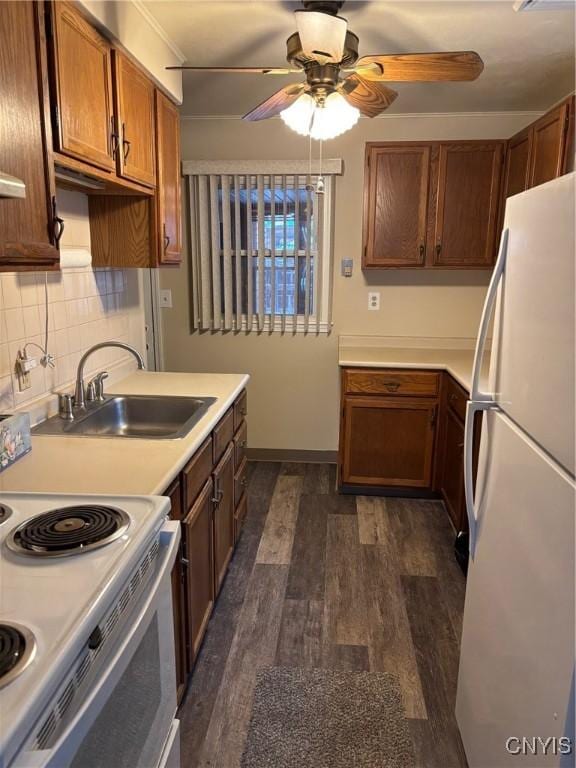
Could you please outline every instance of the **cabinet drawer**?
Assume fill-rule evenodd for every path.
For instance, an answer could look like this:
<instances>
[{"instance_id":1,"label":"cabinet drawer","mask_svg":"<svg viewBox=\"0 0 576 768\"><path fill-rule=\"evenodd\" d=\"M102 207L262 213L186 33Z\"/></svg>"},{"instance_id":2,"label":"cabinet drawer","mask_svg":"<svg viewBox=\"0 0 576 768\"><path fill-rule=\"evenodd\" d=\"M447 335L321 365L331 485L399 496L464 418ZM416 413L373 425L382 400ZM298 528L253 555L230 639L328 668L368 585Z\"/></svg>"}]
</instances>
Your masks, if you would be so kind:
<instances>
[{"instance_id":1,"label":"cabinet drawer","mask_svg":"<svg viewBox=\"0 0 576 768\"><path fill-rule=\"evenodd\" d=\"M435 372L391 369L344 369L344 393L349 394L371 394L400 396L404 395L415 396L437 396L439 389L439 380L440 374Z\"/></svg>"},{"instance_id":2,"label":"cabinet drawer","mask_svg":"<svg viewBox=\"0 0 576 768\"><path fill-rule=\"evenodd\" d=\"M446 376L446 402L449 408L453 410L456 415L463 421L465 420L466 406L468 398L468 394L448 373Z\"/></svg>"},{"instance_id":3,"label":"cabinet drawer","mask_svg":"<svg viewBox=\"0 0 576 768\"><path fill-rule=\"evenodd\" d=\"M245 389L239 396L236 400L233 407L234 411L234 431L236 432L239 428L242 422L247 414L247 394Z\"/></svg>"},{"instance_id":4,"label":"cabinet drawer","mask_svg":"<svg viewBox=\"0 0 576 768\"><path fill-rule=\"evenodd\" d=\"M237 471L234 478L234 506L237 507L245 491L247 484L247 462L246 459Z\"/></svg>"},{"instance_id":5,"label":"cabinet drawer","mask_svg":"<svg viewBox=\"0 0 576 768\"><path fill-rule=\"evenodd\" d=\"M245 493L242 498L240 503L235 512L234 521L235 543L237 543L239 539L240 535L247 513L247 496Z\"/></svg>"},{"instance_id":6,"label":"cabinet drawer","mask_svg":"<svg viewBox=\"0 0 576 768\"><path fill-rule=\"evenodd\" d=\"M233 425L234 418L233 413L233 408L230 408L213 431L213 465L217 464L230 442L232 441L234 432Z\"/></svg>"},{"instance_id":7,"label":"cabinet drawer","mask_svg":"<svg viewBox=\"0 0 576 768\"><path fill-rule=\"evenodd\" d=\"M237 469L242 464L246 457L247 437L247 427L246 422L243 422L234 437L235 453L235 468Z\"/></svg>"},{"instance_id":8,"label":"cabinet drawer","mask_svg":"<svg viewBox=\"0 0 576 768\"><path fill-rule=\"evenodd\" d=\"M183 512L181 488L180 481L177 479L166 489L162 495L169 497L171 503L170 518L176 520L181 520L184 516Z\"/></svg>"},{"instance_id":9,"label":"cabinet drawer","mask_svg":"<svg viewBox=\"0 0 576 768\"><path fill-rule=\"evenodd\" d=\"M184 506L186 513L190 509L197 497L201 489L209 478L213 468L212 449L212 439L210 436L198 450L183 471L184 485Z\"/></svg>"}]
</instances>

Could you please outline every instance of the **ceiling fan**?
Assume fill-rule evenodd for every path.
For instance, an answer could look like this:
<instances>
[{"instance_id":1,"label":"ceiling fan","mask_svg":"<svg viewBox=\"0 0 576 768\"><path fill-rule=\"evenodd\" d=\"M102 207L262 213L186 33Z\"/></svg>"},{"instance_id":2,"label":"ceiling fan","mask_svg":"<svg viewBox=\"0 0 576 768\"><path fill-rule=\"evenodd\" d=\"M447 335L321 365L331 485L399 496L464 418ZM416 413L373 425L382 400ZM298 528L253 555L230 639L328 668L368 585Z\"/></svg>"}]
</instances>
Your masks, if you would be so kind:
<instances>
[{"instance_id":1,"label":"ceiling fan","mask_svg":"<svg viewBox=\"0 0 576 768\"><path fill-rule=\"evenodd\" d=\"M250 121L258 121L279 115L298 132L318 138L327 138L347 130L362 115L373 118L389 107L398 95L386 82L473 81L480 75L484 66L479 54L471 51L436 53L380 54L358 57L359 38L348 28L347 20L338 15L344 0L302 0L303 8L294 12L297 30L287 40L287 60L291 66L285 68L265 67L199 67L185 65L167 68L207 72L238 73L257 73L267 75L287 75L304 72L305 82L286 85L246 114L243 119Z\"/></svg>"}]
</instances>

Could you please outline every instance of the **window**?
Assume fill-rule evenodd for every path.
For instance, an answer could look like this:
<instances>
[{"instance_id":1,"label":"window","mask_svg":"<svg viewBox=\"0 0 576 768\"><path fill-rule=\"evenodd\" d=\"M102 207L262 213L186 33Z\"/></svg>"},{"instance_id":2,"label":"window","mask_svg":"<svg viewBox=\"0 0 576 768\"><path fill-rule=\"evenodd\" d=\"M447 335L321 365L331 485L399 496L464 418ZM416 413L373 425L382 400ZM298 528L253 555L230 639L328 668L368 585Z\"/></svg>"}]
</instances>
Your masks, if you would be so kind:
<instances>
[{"instance_id":1,"label":"window","mask_svg":"<svg viewBox=\"0 0 576 768\"><path fill-rule=\"evenodd\" d=\"M239 164L229 173L189 173L199 164L203 171L208 163L184 163L188 177L190 197L190 232L193 286L193 314L195 327L201 330L231 330L328 332L330 325L331 237L333 190L332 172L324 176L324 193L317 191L318 176L291 172L251 173L247 163Z\"/></svg>"}]
</instances>

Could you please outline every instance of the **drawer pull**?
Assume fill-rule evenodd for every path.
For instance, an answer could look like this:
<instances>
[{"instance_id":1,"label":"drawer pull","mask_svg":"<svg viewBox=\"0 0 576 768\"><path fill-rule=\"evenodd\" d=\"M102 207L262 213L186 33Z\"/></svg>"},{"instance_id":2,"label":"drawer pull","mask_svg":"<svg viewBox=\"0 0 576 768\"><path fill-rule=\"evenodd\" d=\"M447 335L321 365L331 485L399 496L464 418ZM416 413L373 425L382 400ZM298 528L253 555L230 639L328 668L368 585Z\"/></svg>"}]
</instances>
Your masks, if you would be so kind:
<instances>
[{"instance_id":1,"label":"drawer pull","mask_svg":"<svg viewBox=\"0 0 576 768\"><path fill-rule=\"evenodd\" d=\"M247 485L247 478L245 477L244 476L241 480L241 485L244 489Z\"/></svg>"},{"instance_id":2,"label":"drawer pull","mask_svg":"<svg viewBox=\"0 0 576 768\"><path fill-rule=\"evenodd\" d=\"M244 449L246 446L246 440L240 440L238 443L238 447L242 449Z\"/></svg>"},{"instance_id":3,"label":"drawer pull","mask_svg":"<svg viewBox=\"0 0 576 768\"><path fill-rule=\"evenodd\" d=\"M398 390L400 386L400 383L396 382L384 382L384 385L389 391L394 392Z\"/></svg>"}]
</instances>

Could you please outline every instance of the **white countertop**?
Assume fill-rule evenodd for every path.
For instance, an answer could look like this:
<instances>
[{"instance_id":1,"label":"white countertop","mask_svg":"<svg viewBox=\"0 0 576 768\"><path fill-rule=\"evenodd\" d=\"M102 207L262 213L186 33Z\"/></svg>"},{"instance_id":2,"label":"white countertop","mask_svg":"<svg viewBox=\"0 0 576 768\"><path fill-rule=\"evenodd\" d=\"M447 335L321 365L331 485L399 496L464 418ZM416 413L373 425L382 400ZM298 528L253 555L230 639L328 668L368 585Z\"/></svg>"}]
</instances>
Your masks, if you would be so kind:
<instances>
[{"instance_id":1,"label":"white countertop","mask_svg":"<svg viewBox=\"0 0 576 768\"><path fill-rule=\"evenodd\" d=\"M359 337L357 345L352 337L342 337L339 349L339 366L344 367L373 367L412 368L446 370L461 386L470 392L474 353L474 349L438 348L423 346L396 346L397 340L394 340L394 345L387 346L386 339ZM484 390L487 386L489 361L489 351L484 359L480 378L480 387ZM426 340L432 344L434 340Z\"/></svg>"},{"instance_id":2,"label":"white countertop","mask_svg":"<svg viewBox=\"0 0 576 768\"><path fill-rule=\"evenodd\" d=\"M183 468L248 382L248 375L238 374L165 373L138 371L110 387L110 393L194 396L210 396L218 398L185 438L174 440L157 440L118 438L100 438L33 435L31 452L0 474L0 494L4 491L123 494L160 494L165 490L177 474Z\"/></svg>"}]
</instances>

